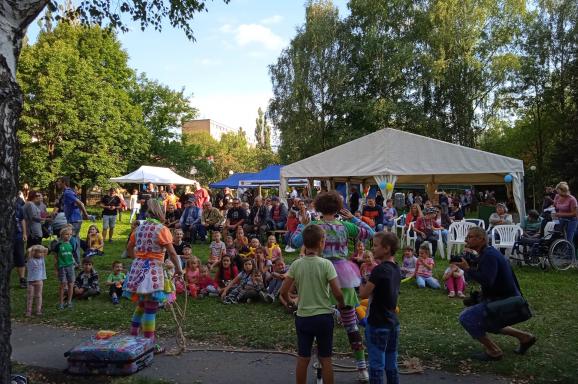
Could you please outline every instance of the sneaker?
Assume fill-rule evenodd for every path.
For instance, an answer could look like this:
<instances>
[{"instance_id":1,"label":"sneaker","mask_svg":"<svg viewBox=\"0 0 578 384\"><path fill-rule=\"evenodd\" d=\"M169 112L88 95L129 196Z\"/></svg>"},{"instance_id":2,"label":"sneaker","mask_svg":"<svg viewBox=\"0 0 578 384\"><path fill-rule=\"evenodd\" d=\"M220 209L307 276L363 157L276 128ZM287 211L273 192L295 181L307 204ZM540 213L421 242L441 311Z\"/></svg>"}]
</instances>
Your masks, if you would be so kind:
<instances>
[{"instance_id":1,"label":"sneaker","mask_svg":"<svg viewBox=\"0 0 578 384\"><path fill-rule=\"evenodd\" d=\"M465 298L465 294L464 293L459 291L457 294L458 297L461 298Z\"/></svg>"},{"instance_id":2,"label":"sneaker","mask_svg":"<svg viewBox=\"0 0 578 384\"><path fill-rule=\"evenodd\" d=\"M269 302L268 299L269 299L269 295L264 291L260 291L259 294L261 298L264 302Z\"/></svg>"},{"instance_id":3,"label":"sneaker","mask_svg":"<svg viewBox=\"0 0 578 384\"><path fill-rule=\"evenodd\" d=\"M246 301L247 305L248 304L252 303L253 300L250 298L249 297Z\"/></svg>"},{"instance_id":4,"label":"sneaker","mask_svg":"<svg viewBox=\"0 0 578 384\"><path fill-rule=\"evenodd\" d=\"M113 297L112 300L113 305L117 305L119 304L119 300L118 297Z\"/></svg>"},{"instance_id":5,"label":"sneaker","mask_svg":"<svg viewBox=\"0 0 578 384\"><path fill-rule=\"evenodd\" d=\"M59 304L61 305L58 305L58 309L61 310L63 310L67 307L63 304Z\"/></svg>"},{"instance_id":6,"label":"sneaker","mask_svg":"<svg viewBox=\"0 0 578 384\"><path fill-rule=\"evenodd\" d=\"M72 309L74 308L74 306L73 302L69 302L67 305L67 308Z\"/></svg>"},{"instance_id":7,"label":"sneaker","mask_svg":"<svg viewBox=\"0 0 578 384\"><path fill-rule=\"evenodd\" d=\"M368 370L366 369L359 369L358 372L358 381L364 383L368 383L369 381L369 377Z\"/></svg>"},{"instance_id":8,"label":"sneaker","mask_svg":"<svg viewBox=\"0 0 578 384\"><path fill-rule=\"evenodd\" d=\"M449 298L453 298L455 297L455 293L454 291L450 291L448 295Z\"/></svg>"},{"instance_id":9,"label":"sneaker","mask_svg":"<svg viewBox=\"0 0 578 384\"><path fill-rule=\"evenodd\" d=\"M218 297L219 295L218 293L212 292L207 295L210 297Z\"/></svg>"},{"instance_id":10,"label":"sneaker","mask_svg":"<svg viewBox=\"0 0 578 384\"><path fill-rule=\"evenodd\" d=\"M267 294L266 297L265 301L270 304L275 302L275 296L271 294Z\"/></svg>"},{"instance_id":11,"label":"sneaker","mask_svg":"<svg viewBox=\"0 0 578 384\"><path fill-rule=\"evenodd\" d=\"M296 251L295 249L288 245L285 248L285 252L291 253Z\"/></svg>"},{"instance_id":12,"label":"sneaker","mask_svg":"<svg viewBox=\"0 0 578 384\"><path fill-rule=\"evenodd\" d=\"M20 278L19 285L20 283L20 288L24 288L23 289L27 288L27 280L24 278Z\"/></svg>"}]
</instances>

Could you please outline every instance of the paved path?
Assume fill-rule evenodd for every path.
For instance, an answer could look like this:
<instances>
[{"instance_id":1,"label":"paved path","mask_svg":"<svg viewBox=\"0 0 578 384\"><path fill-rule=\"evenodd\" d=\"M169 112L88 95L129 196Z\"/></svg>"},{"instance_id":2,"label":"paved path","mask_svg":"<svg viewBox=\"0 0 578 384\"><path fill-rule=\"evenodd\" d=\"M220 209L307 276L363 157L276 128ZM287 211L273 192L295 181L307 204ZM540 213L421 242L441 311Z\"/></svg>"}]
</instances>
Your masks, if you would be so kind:
<instances>
[{"instance_id":1,"label":"paved path","mask_svg":"<svg viewBox=\"0 0 578 384\"><path fill-rule=\"evenodd\" d=\"M293 384L295 359L290 356L265 353L204 352L189 352L177 357L160 355L155 357L154 364L137 374L145 377L162 379L178 384L241 384L248 383ZM13 323L12 336L13 360L20 363L31 366L65 370L66 361L63 355L69 349L94 335L95 331L52 327L51 326ZM463 376L440 371L427 370L424 374L410 375L402 375L400 381L404 384L423 384L440 383L457 384L508 383L507 379L486 375L475 375ZM336 383L356 383L354 373L336 372ZM353 364L352 360L340 360L339 363L349 366Z\"/></svg>"}]
</instances>

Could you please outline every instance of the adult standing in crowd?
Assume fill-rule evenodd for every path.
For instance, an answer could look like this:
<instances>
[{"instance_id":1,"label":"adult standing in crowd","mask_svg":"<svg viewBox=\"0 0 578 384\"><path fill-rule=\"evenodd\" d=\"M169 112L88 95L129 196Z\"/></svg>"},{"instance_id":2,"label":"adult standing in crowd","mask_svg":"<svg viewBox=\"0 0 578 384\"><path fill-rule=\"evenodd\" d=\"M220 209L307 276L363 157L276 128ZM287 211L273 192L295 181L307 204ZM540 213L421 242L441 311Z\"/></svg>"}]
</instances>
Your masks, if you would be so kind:
<instances>
[{"instance_id":1,"label":"adult standing in crowd","mask_svg":"<svg viewBox=\"0 0 578 384\"><path fill-rule=\"evenodd\" d=\"M194 195L196 199L195 205L199 208L201 209L204 203L208 201L210 201L210 196L207 190L201 186L199 182L195 181L193 185L194 191Z\"/></svg>"},{"instance_id":2,"label":"adult standing in crowd","mask_svg":"<svg viewBox=\"0 0 578 384\"><path fill-rule=\"evenodd\" d=\"M20 287L23 288L27 288L27 281L25 277L25 257L24 244L27 240L27 233L26 222L24 219L24 214L23 205L16 201L15 212L15 229L13 241L13 262L18 274Z\"/></svg>"},{"instance_id":3,"label":"adult standing in crowd","mask_svg":"<svg viewBox=\"0 0 578 384\"><path fill-rule=\"evenodd\" d=\"M109 243L113 242L112 241L118 213L118 209L120 208L121 204L120 198L118 197L114 188L110 188L108 194L101 198L100 204L103 209L102 214L103 225L103 229L102 233L103 241L106 241L107 229L109 234Z\"/></svg>"},{"instance_id":4,"label":"adult standing in crowd","mask_svg":"<svg viewBox=\"0 0 578 384\"><path fill-rule=\"evenodd\" d=\"M211 201L207 201L203 204L202 211L201 220L201 224L204 228L205 233L210 233L214 231L220 231L224 220L218 208L213 207Z\"/></svg>"},{"instance_id":5,"label":"adult standing in crowd","mask_svg":"<svg viewBox=\"0 0 578 384\"><path fill-rule=\"evenodd\" d=\"M222 193L219 194L217 200L216 204L218 209L223 212L227 210L230 203L231 205L232 202L234 197L232 193L231 192L230 188L226 187L225 187Z\"/></svg>"},{"instance_id":6,"label":"adult standing in crowd","mask_svg":"<svg viewBox=\"0 0 578 384\"><path fill-rule=\"evenodd\" d=\"M554 207L556 211L553 215L553 218L558 219L563 229L565 230L566 240L573 242L578 223L577 218L577 201L575 197L570 194L569 185L565 182L561 182L557 184L556 189L557 194L554 199Z\"/></svg>"},{"instance_id":7,"label":"adult standing in crowd","mask_svg":"<svg viewBox=\"0 0 578 384\"><path fill-rule=\"evenodd\" d=\"M75 259L80 261L80 245L79 232L82 225L82 218L88 219L88 214L83 203L78 197L75 191L70 186L70 178L66 176L62 176L57 179L56 184L57 189L62 191L58 206L56 210L52 213L56 215L59 211L63 211L67 220L67 223L72 225L73 229L73 235L70 241L77 245L72 248L76 250Z\"/></svg>"},{"instance_id":8,"label":"adult standing in crowd","mask_svg":"<svg viewBox=\"0 0 578 384\"><path fill-rule=\"evenodd\" d=\"M46 206L43 202L43 196L41 192L37 192L33 190L28 193L28 202L23 206L24 220L26 221L27 235L27 241L26 248L29 248L34 245L41 245L43 236L42 226L48 216Z\"/></svg>"},{"instance_id":9,"label":"adult standing in crowd","mask_svg":"<svg viewBox=\"0 0 578 384\"><path fill-rule=\"evenodd\" d=\"M481 301L464 309L459 317L459 321L466 331L484 346L484 352L475 356L478 360L489 361L500 360L503 356L503 352L499 346L487 336L487 332L497 333L514 337L519 340L519 345L515 352L523 355L536 341L536 337L530 333L513 328L509 326L499 329L492 328L488 321L486 313L486 306L490 302L521 295L515 276L507 259L496 249L488 245L487 235L481 227L473 227L468 230L465 250L478 256L477 261L471 264L464 259L455 264L465 272L466 278L476 281L481 285Z\"/></svg>"},{"instance_id":10,"label":"adult standing in crowd","mask_svg":"<svg viewBox=\"0 0 578 384\"><path fill-rule=\"evenodd\" d=\"M359 210L360 202L360 195L356 187L351 187L351 192L349 200L349 210L354 213Z\"/></svg>"},{"instance_id":11,"label":"adult standing in crowd","mask_svg":"<svg viewBox=\"0 0 578 384\"><path fill-rule=\"evenodd\" d=\"M147 218L131 235L127 247L127 253L130 258L134 259L126 278L123 295L137 302L131 321L130 335L137 336L142 329L143 336L154 340L156 328L156 315L159 305L167 300L167 294L165 290L163 269L165 252L167 252L176 269L176 276L182 275L181 265L172 243L173 239L170 230L161 224L165 219L160 203L152 198L148 203ZM155 353L161 353L165 350L156 343Z\"/></svg>"},{"instance_id":12,"label":"adult standing in crowd","mask_svg":"<svg viewBox=\"0 0 578 384\"><path fill-rule=\"evenodd\" d=\"M241 202L239 198L234 198L232 202L232 207L227 211L227 215L225 225L225 230L229 232L224 234L225 235L230 234L234 235L236 231L238 226L244 227L243 226L247 218L246 212L241 206Z\"/></svg>"}]
</instances>

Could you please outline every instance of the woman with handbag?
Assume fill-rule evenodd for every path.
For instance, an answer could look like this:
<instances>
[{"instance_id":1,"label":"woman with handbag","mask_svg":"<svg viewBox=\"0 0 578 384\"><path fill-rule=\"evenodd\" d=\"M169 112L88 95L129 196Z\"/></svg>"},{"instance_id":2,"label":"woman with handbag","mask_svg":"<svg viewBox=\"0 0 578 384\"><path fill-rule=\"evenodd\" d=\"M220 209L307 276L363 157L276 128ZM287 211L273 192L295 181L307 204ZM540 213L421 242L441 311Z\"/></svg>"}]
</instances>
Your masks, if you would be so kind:
<instances>
[{"instance_id":1,"label":"woman with handbag","mask_svg":"<svg viewBox=\"0 0 578 384\"><path fill-rule=\"evenodd\" d=\"M516 278L506 258L494 248L487 245L487 236L484 230L478 226L469 229L466 239L466 245L465 252L469 254L459 262L453 262L464 271L467 277L480 283L482 292L479 302L473 303L460 314L459 321L466 331L484 346L484 352L474 357L485 362L500 360L503 356L503 352L497 344L488 337L487 332L498 333L514 337L519 340L519 346L514 352L524 354L538 339L533 335L510 326L527 320L532 316L527 303L522 295Z\"/></svg>"}]
</instances>

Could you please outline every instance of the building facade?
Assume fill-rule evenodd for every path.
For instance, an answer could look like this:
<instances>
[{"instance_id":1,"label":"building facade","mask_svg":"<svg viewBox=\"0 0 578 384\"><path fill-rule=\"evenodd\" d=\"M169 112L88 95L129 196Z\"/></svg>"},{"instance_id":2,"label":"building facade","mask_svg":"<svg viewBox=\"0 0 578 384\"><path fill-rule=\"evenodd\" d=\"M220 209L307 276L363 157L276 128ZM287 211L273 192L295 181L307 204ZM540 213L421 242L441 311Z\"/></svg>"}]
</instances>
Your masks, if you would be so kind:
<instances>
[{"instance_id":1,"label":"building facade","mask_svg":"<svg viewBox=\"0 0 578 384\"><path fill-rule=\"evenodd\" d=\"M226 133L231 133L236 132L236 129L230 127L211 119L199 119L197 120L192 120L184 123L182 127L182 135L197 133L202 132L209 133L214 139L219 141L222 135Z\"/></svg>"}]
</instances>

